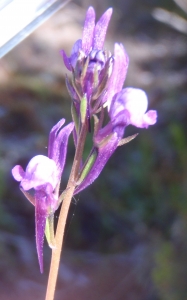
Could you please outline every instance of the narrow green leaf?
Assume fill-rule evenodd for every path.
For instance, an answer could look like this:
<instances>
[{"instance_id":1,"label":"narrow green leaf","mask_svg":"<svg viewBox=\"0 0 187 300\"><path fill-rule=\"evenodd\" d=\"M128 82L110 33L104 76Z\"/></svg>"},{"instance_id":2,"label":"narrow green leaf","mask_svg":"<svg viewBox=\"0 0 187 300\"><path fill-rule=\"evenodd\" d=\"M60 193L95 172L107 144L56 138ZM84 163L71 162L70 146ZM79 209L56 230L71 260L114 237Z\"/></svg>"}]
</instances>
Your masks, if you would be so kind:
<instances>
[{"instance_id":1,"label":"narrow green leaf","mask_svg":"<svg viewBox=\"0 0 187 300\"><path fill-rule=\"evenodd\" d=\"M81 118L81 123L83 124L85 123L87 108L87 99L86 95L84 95L81 100L80 110Z\"/></svg>"},{"instance_id":2,"label":"narrow green leaf","mask_svg":"<svg viewBox=\"0 0 187 300\"><path fill-rule=\"evenodd\" d=\"M45 234L48 244L50 248L55 248L56 246L56 244L54 234L54 214L53 214L49 216L48 216L46 220Z\"/></svg>"},{"instance_id":3,"label":"narrow green leaf","mask_svg":"<svg viewBox=\"0 0 187 300\"><path fill-rule=\"evenodd\" d=\"M71 108L71 112L73 121L74 121L76 131L78 134L79 122L78 117L75 107L74 103L72 103Z\"/></svg>"},{"instance_id":4,"label":"narrow green leaf","mask_svg":"<svg viewBox=\"0 0 187 300\"><path fill-rule=\"evenodd\" d=\"M92 167L97 157L97 153L96 148L89 157L86 162L82 170L79 178L77 182L77 186L78 185L85 179Z\"/></svg>"},{"instance_id":5,"label":"narrow green leaf","mask_svg":"<svg viewBox=\"0 0 187 300\"><path fill-rule=\"evenodd\" d=\"M86 59L85 63L83 64L82 73L81 71L81 76L80 80L83 85L83 83L84 79L86 75L87 70L90 58L89 60L89 55Z\"/></svg>"},{"instance_id":6,"label":"narrow green leaf","mask_svg":"<svg viewBox=\"0 0 187 300\"><path fill-rule=\"evenodd\" d=\"M129 142L135 138L138 134L139 133L135 134L131 136L125 138L121 140L120 141L118 144L118 146L121 146Z\"/></svg>"}]
</instances>

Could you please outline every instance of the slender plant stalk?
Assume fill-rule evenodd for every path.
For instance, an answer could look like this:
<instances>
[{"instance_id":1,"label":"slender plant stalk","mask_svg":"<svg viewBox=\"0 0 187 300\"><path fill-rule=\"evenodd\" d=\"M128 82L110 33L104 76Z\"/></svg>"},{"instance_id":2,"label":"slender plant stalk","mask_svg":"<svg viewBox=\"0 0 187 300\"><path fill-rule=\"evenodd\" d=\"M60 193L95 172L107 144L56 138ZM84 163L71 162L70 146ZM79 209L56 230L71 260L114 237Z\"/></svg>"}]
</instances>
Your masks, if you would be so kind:
<instances>
[{"instance_id":1,"label":"slender plant stalk","mask_svg":"<svg viewBox=\"0 0 187 300\"><path fill-rule=\"evenodd\" d=\"M46 295L46 300L53 300L55 292L56 284L57 279L61 253L62 245L64 234L66 222L70 204L74 191L75 187L73 184L70 188L70 186L64 199L62 205L58 222L55 239L56 241L56 248L52 249L52 254L50 270L49 275L47 290Z\"/></svg>"},{"instance_id":2,"label":"slender plant stalk","mask_svg":"<svg viewBox=\"0 0 187 300\"><path fill-rule=\"evenodd\" d=\"M69 209L71 202L76 186L76 182L78 174L79 167L82 159L82 157L85 141L86 140L87 128L86 124L83 124L86 126L82 126L82 130L81 131L76 149L74 160L72 168L67 186L67 191L63 200L58 221L56 232L55 236L56 248L52 249L52 255L50 268L47 287L46 296L45 300L53 300L54 298L55 292L58 273L62 248L63 241L65 228L66 223Z\"/></svg>"}]
</instances>

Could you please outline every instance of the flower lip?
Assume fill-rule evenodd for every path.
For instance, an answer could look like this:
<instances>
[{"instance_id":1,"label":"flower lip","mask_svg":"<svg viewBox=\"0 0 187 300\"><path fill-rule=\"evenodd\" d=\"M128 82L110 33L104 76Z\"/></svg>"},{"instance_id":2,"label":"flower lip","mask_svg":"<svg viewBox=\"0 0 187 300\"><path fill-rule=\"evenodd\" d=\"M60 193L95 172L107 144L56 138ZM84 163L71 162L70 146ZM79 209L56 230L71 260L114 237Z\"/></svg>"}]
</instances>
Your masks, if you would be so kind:
<instances>
[{"instance_id":1,"label":"flower lip","mask_svg":"<svg viewBox=\"0 0 187 300\"><path fill-rule=\"evenodd\" d=\"M22 180L25 175L25 173L23 169L20 165L16 165L12 170L12 174L15 180L19 182L20 181Z\"/></svg>"},{"instance_id":2,"label":"flower lip","mask_svg":"<svg viewBox=\"0 0 187 300\"><path fill-rule=\"evenodd\" d=\"M111 105L110 111L109 111L111 119L115 119L118 114L124 112L124 116L126 116L128 111L129 119L129 124L133 125L140 128L148 128L149 125L153 125L156 123L157 117L157 113L155 110L151 110L146 113L146 112L148 105L148 101L147 96L143 90L134 88L125 88L120 92L113 97Z\"/></svg>"},{"instance_id":3,"label":"flower lip","mask_svg":"<svg viewBox=\"0 0 187 300\"><path fill-rule=\"evenodd\" d=\"M14 177L17 181L21 181L20 184L21 188L22 188L26 191L31 189L32 188L36 188L40 186L47 184L45 183L50 183L54 190L55 186L56 187L58 180L57 171L57 167L54 161L54 160L42 155L38 155L34 157L30 160L30 161L26 168L26 171L24 172L21 166L16 166L13 168L12 173Z\"/></svg>"}]
</instances>

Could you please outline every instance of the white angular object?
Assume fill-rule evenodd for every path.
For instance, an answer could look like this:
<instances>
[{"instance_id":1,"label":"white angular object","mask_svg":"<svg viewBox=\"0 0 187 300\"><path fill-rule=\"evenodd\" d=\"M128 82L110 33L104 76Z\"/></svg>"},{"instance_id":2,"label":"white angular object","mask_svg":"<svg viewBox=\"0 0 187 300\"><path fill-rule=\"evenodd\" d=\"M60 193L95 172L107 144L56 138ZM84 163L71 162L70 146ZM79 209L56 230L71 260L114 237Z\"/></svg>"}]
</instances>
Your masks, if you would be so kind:
<instances>
[{"instance_id":1,"label":"white angular object","mask_svg":"<svg viewBox=\"0 0 187 300\"><path fill-rule=\"evenodd\" d=\"M57 11L71 0L8 0L1 0L0 3L0 58L1 58L14 47L31 33L40 25L45 21Z\"/></svg>"}]
</instances>

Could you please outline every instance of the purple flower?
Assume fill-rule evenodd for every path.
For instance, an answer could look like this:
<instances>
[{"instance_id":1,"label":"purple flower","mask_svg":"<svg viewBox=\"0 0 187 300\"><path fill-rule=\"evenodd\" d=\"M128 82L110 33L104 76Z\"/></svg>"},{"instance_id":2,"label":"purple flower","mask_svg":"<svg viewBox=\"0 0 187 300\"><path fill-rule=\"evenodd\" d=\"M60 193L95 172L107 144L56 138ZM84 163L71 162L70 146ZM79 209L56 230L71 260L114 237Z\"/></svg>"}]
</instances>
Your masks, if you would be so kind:
<instances>
[{"instance_id":1,"label":"purple flower","mask_svg":"<svg viewBox=\"0 0 187 300\"><path fill-rule=\"evenodd\" d=\"M94 147L91 152L90 156L96 151L96 158L94 163L90 171L83 181L77 187L75 192L76 194L91 184L100 174L102 170L111 156L115 151L122 141L125 129L130 124L140 128L148 128L149 125L155 125L157 117L157 113L155 110L151 110L146 113L148 102L145 92L139 89L129 88L124 89L113 97L110 109L109 111L110 121L105 127L99 129L94 138Z\"/></svg>"},{"instance_id":2,"label":"purple flower","mask_svg":"<svg viewBox=\"0 0 187 300\"><path fill-rule=\"evenodd\" d=\"M95 134L93 140L94 146L90 154L90 157L94 152L96 158L89 172L76 188L76 193L78 193L92 183L99 175L111 156L120 144L123 139L124 132L126 127L131 124L139 128L148 128L148 126L156 123L157 113L155 110L151 110L146 113L148 102L145 92L139 89L131 88L122 89L126 75L128 66L128 57L122 45L115 44L114 51L114 64L111 77L110 76L108 87L102 98L102 102L105 106L107 105L110 121L106 126L102 128L102 121Z\"/></svg>"},{"instance_id":3,"label":"purple flower","mask_svg":"<svg viewBox=\"0 0 187 300\"><path fill-rule=\"evenodd\" d=\"M37 250L40 268L41 272L43 272L43 246L44 234L47 216L53 215L59 204L58 201L59 187L61 178L65 163L67 151L67 145L69 136L74 128L74 124L71 123L62 128L61 128L65 121L65 119L61 119L52 129L49 136L48 157L42 155L38 155L32 158L27 166L25 172L20 165L16 165L12 170L12 174L15 179L20 182L20 187L23 192L27 197L35 206L35 219L36 241ZM34 188L34 197L26 191Z\"/></svg>"},{"instance_id":4,"label":"purple flower","mask_svg":"<svg viewBox=\"0 0 187 300\"><path fill-rule=\"evenodd\" d=\"M118 122L119 117L121 119L125 118L124 119L126 123L127 121L127 125L131 124L139 128L148 128L149 125L153 125L156 123L157 117L157 113L155 110L151 110L146 113L148 104L148 100L146 95L144 91L140 89L131 88L127 88L122 90L113 97L110 108L109 113L112 121Z\"/></svg>"}]
</instances>

